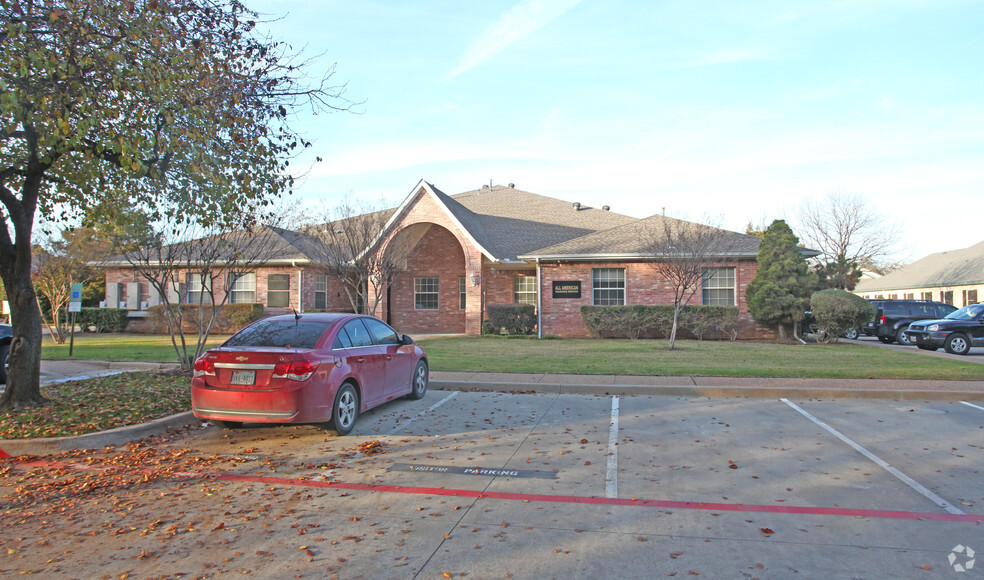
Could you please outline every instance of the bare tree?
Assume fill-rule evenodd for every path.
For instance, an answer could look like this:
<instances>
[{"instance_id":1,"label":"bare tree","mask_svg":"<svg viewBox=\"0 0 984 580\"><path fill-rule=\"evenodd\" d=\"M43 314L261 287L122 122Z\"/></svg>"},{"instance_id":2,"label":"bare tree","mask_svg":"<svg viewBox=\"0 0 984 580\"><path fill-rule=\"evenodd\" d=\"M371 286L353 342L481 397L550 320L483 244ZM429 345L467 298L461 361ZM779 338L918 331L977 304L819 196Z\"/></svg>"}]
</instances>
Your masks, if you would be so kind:
<instances>
[{"instance_id":1,"label":"bare tree","mask_svg":"<svg viewBox=\"0 0 984 580\"><path fill-rule=\"evenodd\" d=\"M222 309L230 301L234 282L292 250L284 236L292 233L276 225L255 225L238 229L216 224L205 226L197 224L174 224L160 232L156 243L123 255L122 259L136 270L158 296L175 350L182 365L186 368L204 353L207 341L216 324ZM197 330L193 338L186 334L186 323ZM182 308L182 304L197 306L192 309Z\"/></svg>"},{"instance_id":2,"label":"bare tree","mask_svg":"<svg viewBox=\"0 0 984 580\"><path fill-rule=\"evenodd\" d=\"M320 242L314 248L312 256L326 272L341 281L354 312L375 315L386 290L398 274L406 269L407 260L415 244L415 238L406 232L394 236L384 230L393 212L389 210L379 210L367 204L354 205L349 203L344 203L324 214L324 224L310 227L305 231Z\"/></svg>"},{"instance_id":3,"label":"bare tree","mask_svg":"<svg viewBox=\"0 0 984 580\"><path fill-rule=\"evenodd\" d=\"M820 252L816 259L820 265L842 262L856 265L861 268L876 269L878 264L895 251L895 245L899 239L900 229L897 224L888 223L884 217L870 208L861 195L841 192L832 192L821 201L807 200L800 208L799 215L801 240L807 246Z\"/></svg>"},{"instance_id":4,"label":"bare tree","mask_svg":"<svg viewBox=\"0 0 984 580\"><path fill-rule=\"evenodd\" d=\"M34 248L34 266L32 270L32 278L36 292L47 300L50 310L49 318L43 320L49 330L49 335L55 343L62 344L65 340L65 319L61 316L70 301L72 283L88 284L99 276L101 273L88 264L92 261L106 256L105 246L100 246L93 231L84 228L84 232L66 230L61 232L59 240L50 235L38 246Z\"/></svg>"},{"instance_id":5,"label":"bare tree","mask_svg":"<svg viewBox=\"0 0 984 580\"><path fill-rule=\"evenodd\" d=\"M34 252L34 260L35 266L32 272L32 278L38 295L39 307L43 313L40 302L41 296L47 300L50 310L49 317L41 317L48 328L50 337L57 345L65 342L65 326L62 314L70 299L71 284L84 281L80 278L84 269L84 265L63 254L58 253L51 248L49 239L49 246L36 248Z\"/></svg>"},{"instance_id":6,"label":"bare tree","mask_svg":"<svg viewBox=\"0 0 984 580\"><path fill-rule=\"evenodd\" d=\"M714 226L659 216L654 216L645 220L646 228L644 235L645 251L650 258L650 266L672 288L674 309L669 344L671 351L675 345L680 313L696 292L701 289L706 267L717 262L726 255L729 244L729 233Z\"/></svg>"}]
</instances>

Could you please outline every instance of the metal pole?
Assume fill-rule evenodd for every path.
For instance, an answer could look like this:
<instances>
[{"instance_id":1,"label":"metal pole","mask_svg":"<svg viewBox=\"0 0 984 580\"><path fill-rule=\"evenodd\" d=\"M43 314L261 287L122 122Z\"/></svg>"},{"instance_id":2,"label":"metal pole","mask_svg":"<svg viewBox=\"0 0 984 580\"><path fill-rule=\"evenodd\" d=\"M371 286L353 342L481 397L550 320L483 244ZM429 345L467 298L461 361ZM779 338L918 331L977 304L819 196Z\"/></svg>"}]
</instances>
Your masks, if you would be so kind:
<instances>
[{"instance_id":1,"label":"metal pole","mask_svg":"<svg viewBox=\"0 0 984 580\"><path fill-rule=\"evenodd\" d=\"M73 357L74 341L74 334L76 317L76 313L72 311L71 316L71 323L70 338L70 342L69 357Z\"/></svg>"}]
</instances>

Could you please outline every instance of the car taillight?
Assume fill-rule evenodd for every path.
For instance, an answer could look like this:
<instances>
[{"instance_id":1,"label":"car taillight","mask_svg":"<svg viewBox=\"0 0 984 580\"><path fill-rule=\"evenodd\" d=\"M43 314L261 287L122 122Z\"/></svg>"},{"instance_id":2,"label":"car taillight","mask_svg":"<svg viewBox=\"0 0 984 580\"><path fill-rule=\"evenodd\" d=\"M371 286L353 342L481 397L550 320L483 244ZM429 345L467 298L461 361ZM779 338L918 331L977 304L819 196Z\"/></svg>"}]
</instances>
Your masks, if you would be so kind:
<instances>
[{"instance_id":1,"label":"car taillight","mask_svg":"<svg viewBox=\"0 0 984 580\"><path fill-rule=\"evenodd\" d=\"M882 315L880 318L880 324L884 325L885 323L886 325L886 319L885 315Z\"/></svg>"},{"instance_id":2,"label":"car taillight","mask_svg":"<svg viewBox=\"0 0 984 580\"><path fill-rule=\"evenodd\" d=\"M193 368L195 377L202 376L215 376L215 367L214 362L206 360L205 358L200 358L195 361Z\"/></svg>"},{"instance_id":3,"label":"car taillight","mask_svg":"<svg viewBox=\"0 0 984 580\"><path fill-rule=\"evenodd\" d=\"M320 361L314 361L302 360L289 363L280 363L275 366L273 373L274 378L284 378L297 381L305 381L313 374L320 364Z\"/></svg>"}]
</instances>

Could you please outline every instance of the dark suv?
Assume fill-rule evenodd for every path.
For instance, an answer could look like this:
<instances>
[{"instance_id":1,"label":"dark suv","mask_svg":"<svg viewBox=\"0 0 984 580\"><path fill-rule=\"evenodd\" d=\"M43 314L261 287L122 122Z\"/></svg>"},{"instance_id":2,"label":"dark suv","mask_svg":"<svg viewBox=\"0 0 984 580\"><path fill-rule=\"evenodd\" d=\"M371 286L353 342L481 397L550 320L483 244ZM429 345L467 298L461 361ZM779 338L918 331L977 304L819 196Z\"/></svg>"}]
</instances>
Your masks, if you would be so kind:
<instances>
[{"instance_id":1,"label":"dark suv","mask_svg":"<svg viewBox=\"0 0 984 580\"><path fill-rule=\"evenodd\" d=\"M872 305L877 309L873 320L861 328L861 332L868 336L875 336L882 342L888 344L896 341L900 344L907 345L913 344L906 337L905 333L911 323L920 320L940 319L957 310L954 306L946 303L917 300L902 300L887 299L883 300L871 300Z\"/></svg>"},{"instance_id":2,"label":"dark suv","mask_svg":"<svg viewBox=\"0 0 984 580\"><path fill-rule=\"evenodd\" d=\"M984 303L965 306L941 319L920 321L912 324L907 331L909 338L921 349L934 351L942 346L948 353L964 355L969 353L971 346L984 346Z\"/></svg>"}]
</instances>

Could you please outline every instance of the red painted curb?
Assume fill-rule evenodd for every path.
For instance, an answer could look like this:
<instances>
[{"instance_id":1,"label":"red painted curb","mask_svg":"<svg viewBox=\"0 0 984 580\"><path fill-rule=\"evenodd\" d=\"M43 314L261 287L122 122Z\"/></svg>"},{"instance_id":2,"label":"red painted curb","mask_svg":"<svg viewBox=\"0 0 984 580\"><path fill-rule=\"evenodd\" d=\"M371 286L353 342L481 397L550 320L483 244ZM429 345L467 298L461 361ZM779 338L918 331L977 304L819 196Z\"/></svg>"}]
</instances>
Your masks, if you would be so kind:
<instances>
[{"instance_id":1,"label":"red painted curb","mask_svg":"<svg viewBox=\"0 0 984 580\"><path fill-rule=\"evenodd\" d=\"M984 523L984 515L917 512L863 509L716 503L657 500L611 498L513 493L441 488L433 488L320 481L226 474L211 474L220 480L352 490L489 499L606 505L717 511L774 513L809 515L824 515L848 517L866 517L896 519Z\"/></svg>"},{"instance_id":2,"label":"red painted curb","mask_svg":"<svg viewBox=\"0 0 984 580\"><path fill-rule=\"evenodd\" d=\"M222 481L258 483L277 485L394 493L518 501L620 506L757 513L770 513L848 517L864 517L889 519L979 523L984 523L984 514L958 514L846 508L736 504L659 500L612 498L479 491L475 490L353 483L207 472L183 472L174 474L175 477L209 477ZM101 471L107 469L102 467L46 461L27 461L23 465L50 466L63 466L82 470Z\"/></svg>"}]
</instances>

